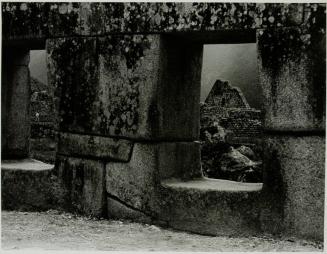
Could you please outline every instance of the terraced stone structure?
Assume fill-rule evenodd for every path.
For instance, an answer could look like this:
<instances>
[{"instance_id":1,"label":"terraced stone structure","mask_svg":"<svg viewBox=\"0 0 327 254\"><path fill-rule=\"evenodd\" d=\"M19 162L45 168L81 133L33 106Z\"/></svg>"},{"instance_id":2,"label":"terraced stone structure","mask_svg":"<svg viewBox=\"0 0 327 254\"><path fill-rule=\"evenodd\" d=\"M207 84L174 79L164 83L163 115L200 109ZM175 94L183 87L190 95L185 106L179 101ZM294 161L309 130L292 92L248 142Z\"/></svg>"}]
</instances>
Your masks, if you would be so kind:
<instances>
[{"instance_id":1,"label":"terraced stone structure","mask_svg":"<svg viewBox=\"0 0 327 254\"><path fill-rule=\"evenodd\" d=\"M261 232L279 233L317 239L323 239L324 193L325 116L325 5L317 4L147 3L2 3L3 59L3 106L3 157L13 155L28 156L29 126L25 125L28 118L23 114L28 107L28 69L24 62L29 50L47 48L49 81L55 90L57 119L56 127L59 133L55 172L67 190L66 199L70 209L91 215L147 221L193 232L215 235L257 234ZM216 43L257 43L260 81L263 91L265 128L264 185L239 183L203 178L200 166L199 123L200 80L203 44Z\"/></svg>"},{"instance_id":2,"label":"terraced stone structure","mask_svg":"<svg viewBox=\"0 0 327 254\"><path fill-rule=\"evenodd\" d=\"M228 143L235 144L257 144L259 147L261 143L262 127L262 115L261 111L250 107L242 92L238 87L234 87L227 81L216 80L216 81L213 87L205 101L205 103L200 105L200 123L202 128L207 127L214 122L220 123L218 124L227 130L228 130L228 134L226 138Z\"/></svg>"}]
</instances>

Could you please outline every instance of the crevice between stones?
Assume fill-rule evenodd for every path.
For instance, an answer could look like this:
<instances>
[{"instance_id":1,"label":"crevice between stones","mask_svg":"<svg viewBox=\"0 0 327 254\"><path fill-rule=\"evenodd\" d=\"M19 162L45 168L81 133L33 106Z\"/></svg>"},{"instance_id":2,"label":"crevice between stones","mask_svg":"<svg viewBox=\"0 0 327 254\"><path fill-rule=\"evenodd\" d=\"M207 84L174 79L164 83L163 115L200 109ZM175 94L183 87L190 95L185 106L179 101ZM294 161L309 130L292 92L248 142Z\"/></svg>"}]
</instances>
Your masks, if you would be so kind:
<instances>
[{"instance_id":1,"label":"crevice between stones","mask_svg":"<svg viewBox=\"0 0 327 254\"><path fill-rule=\"evenodd\" d=\"M136 208L129 204L123 201L116 196L113 195L109 193L107 193L107 197L108 197L116 201L130 209L134 210L135 211L143 214L148 217L152 220L153 220L153 219L152 215L148 214L145 212L137 208Z\"/></svg>"}]
</instances>

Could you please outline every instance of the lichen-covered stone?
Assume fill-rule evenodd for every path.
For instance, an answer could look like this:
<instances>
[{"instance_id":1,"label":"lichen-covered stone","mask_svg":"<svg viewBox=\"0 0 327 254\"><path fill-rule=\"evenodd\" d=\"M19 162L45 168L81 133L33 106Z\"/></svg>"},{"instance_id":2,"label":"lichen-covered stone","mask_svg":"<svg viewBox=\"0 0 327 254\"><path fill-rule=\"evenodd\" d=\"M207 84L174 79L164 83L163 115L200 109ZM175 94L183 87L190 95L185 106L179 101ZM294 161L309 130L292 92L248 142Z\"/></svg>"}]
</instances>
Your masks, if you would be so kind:
<instances>
[{"instance_id":1,"label":"lichen-covered stone","mask_svg":"<svg viewBox=\"0 0 327 254\"><path fill-rule=\"evenodd\" d=\"M196 140L199 132L199 123L193 116L199 113L200 78L202 57L202 46L184 46L184 43L164 39L159 35L137 35L127 36L111 36L95 38L77 38L49 40L47 46L49 61L49 77L51 85L56 88L57 111L60 122L58 127L63 131L89 133L105 136L126 137L137 139L163 139ZM176 95L184 93L178 101ZM174 42L176 47L171 47Z\"/></svg>"},{"instance_id":2,"label":"lichen-covered stone","mask_svg":"<svg viewBox=\"0 0 327 254\"><path fill-rule=\"evenodd\" d=\"M161 32L184 31L212 31L240 29L272 28L299 25L315 17L320 10L325 8L325 4L314 4L246 3L55 3L2 3L3 27L5 38L17 39L26 36L32 38L52 36L51 37L76 34L85 35L100 35L118 32Z\"/></svg>"},{"instance_id":3,"label":"lichen-covered stone","mask_svg":"<svg viewBox=\"0 0 327 254\"><path fill-rule=\"evenodd\" d=\"M322 69L326 65L325 54L325 37L323 32L316 34L314 41L309 34L308 37L309 41L301 41L302 36L297 28L291 29L287 28L276 31L263 30L258 32L259 66L259 77L263 92L265 113L265 129L290 130L323 130L325 127L325 94L326 88L325 73Z\"/></svg>"},{"instance_id":4,"label":"lichen-covered stone","mask_svg":"<svg viewBox=\"0 0 327 254\"><path fill-rule=\"evenodd\" d=\"M265 229L271 231L271 227L270 222L279 220L280 228L286 234L319 239L323 239L324 226L324 191L325 167L324 163L325 149L325 138L317 136L305 136L301 137L283 136L268 136L265 140L264 155L265 181L264 190L266 197L266 202L271 196L269 216L266 212L262 212L262 219L269 227ZM268 207L263 206L262 211Z\"/></svg>"},{"instance_id":5,"label":"lichen-covered stone","mask_svg":"<svg viewBox=\"0 0 327 254\"><path fill-rule=\"evenodd\" d=\"M57 156L56 163L56 169L58 177L66 190L67 194L63 203L63 208L73 211L82 213L88 215L99 217L104 216L105 212L105 186L104 163L100 161L96 160L74 158L63 156Z\"/></svg>"},{"instance_id":6,"label":"lichen-covered stone","mask_svg":"<svg viewBox=\"0 0 327 254\"><path fill-rule=\"evenodd\" d=\"M84 135L68 133L60 133L58 143L58 153L69 156L69 155L83 157L83 156L90 157L100 158L106 160L110 159L120 161L129 161L131 153L133 148L133 144L131 141L119 139L115 139L107 137Z\"/></svg>"}]
</instances>

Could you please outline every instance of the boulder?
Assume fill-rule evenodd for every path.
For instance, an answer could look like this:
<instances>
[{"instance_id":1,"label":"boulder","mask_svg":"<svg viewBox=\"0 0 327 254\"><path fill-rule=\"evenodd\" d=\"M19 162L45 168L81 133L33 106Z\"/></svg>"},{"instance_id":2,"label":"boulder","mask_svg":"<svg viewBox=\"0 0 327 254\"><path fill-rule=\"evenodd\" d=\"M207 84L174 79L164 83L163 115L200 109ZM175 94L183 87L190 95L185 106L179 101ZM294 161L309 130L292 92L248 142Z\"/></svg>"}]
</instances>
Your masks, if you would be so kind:
<instances>
[{"instance_id":1,"label":"boulder","mask_svg":"<svg viewBox=\"0 0 327 254\"><path fill-rule=\"evenodd\" d=\"M236 150L247 157L252 160L257 160L257 156L256 155L253 151L252 149L247 146L241 145L240 147L236 148Z\"/></svg>"},{"instance_id":2,"label":"boulder","mask_svg":"<svg viewBox=\"0 0 327 254\"><path fill-rule=\"evenodd\" d=\"M230 180L239 181L260 182L262 177L261 162L255 162L250 159L232 147L230 147L227 153L222 154L216 162L217 168L216 167L217 173L216 171L217 178L229 179Z\"/></svg>"}]
</instances>

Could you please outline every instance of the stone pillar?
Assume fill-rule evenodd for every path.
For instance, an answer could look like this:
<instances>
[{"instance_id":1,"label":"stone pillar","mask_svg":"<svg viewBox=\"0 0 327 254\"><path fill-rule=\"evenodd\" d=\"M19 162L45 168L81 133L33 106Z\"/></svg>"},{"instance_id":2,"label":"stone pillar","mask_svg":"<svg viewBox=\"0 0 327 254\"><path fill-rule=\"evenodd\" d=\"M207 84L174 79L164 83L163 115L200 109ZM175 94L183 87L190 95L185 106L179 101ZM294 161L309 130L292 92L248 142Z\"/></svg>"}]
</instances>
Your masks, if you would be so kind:
<instances>
[{"instance_id":1,"label":"stone pillar","mask_svg":"<svg viewBox=\"0 0 327 254\"><path fill-rule=\"evenodd\" d=\"M261 217L264 229L307 238L323 239L324 227L324 199L325 111L326 78L325 73L326 64L325 37L314 34L310 36L301 34L297 28L287 28L276 31L258 30L259 68L259 78L264 94L264 109L265 113L264 126L265 130L264 141L264 185L263 189L264 199ZM301 42L307 38L311 39L311 43Z\"/></svg>"},{"instance_id":2,"label":"stone pillar","mask_svg":"<svg viewBox=\"0 0 327 254\"><path fill-rule=\"evenodd\" d=\"M29 156L30 121L30 113L29 109L30 101L30 76L28 64L29 64L30 58L29 50L25 49L9 48L3 48L2 53L2 123L2 159L8 159L25 158Z\"/></svg>"},{"instance_id":3,"label":"stone pillar","mask_svg":"<svg viewBox=\"0 0 327 254\"><path fill-rule=\"evenodd\" d=\"M200 145L195 142L199 136L199 110L202 50L202 44L191 44L186 41L157 34L117 35L98 37L87 37L48 39L47 43L49 82L55 89L56 107L59 135L56 163L59 175L66 184L69 194L68 203L75 204L72 208L88 214L102 216L105 198L93 199L97 195L104 197L114 193L107 193L104 187L104 172L110 170L112 174L111 180L116 181L118 187L125 186L126 192L133 193L133 188L124 185L124 180L114 178L118 167L132 168L133 172L139 172L139 178L146 178L149 173L156 179L150 184L158 184L161 178L177 177L186 178L201 176L200 159ZM145 163L149 167L143 168L130 162L136 151L133 147L143 143L140 153L144 153L139 164ZM138 178L129 178L131 185L139 185ZM149 149L157 149L152 157L145 153ZM136 197L141 199L142 193L137 192ZM176 161L184 161L177 166ZM163 142L170 143L165 146Z\"/></svg>"}]
</instances>

